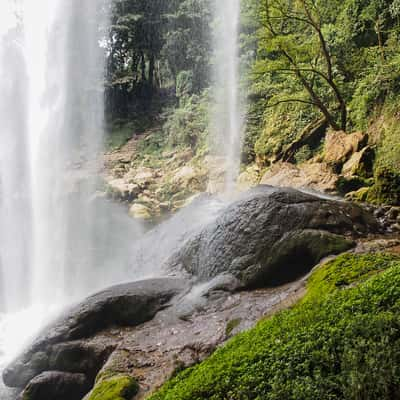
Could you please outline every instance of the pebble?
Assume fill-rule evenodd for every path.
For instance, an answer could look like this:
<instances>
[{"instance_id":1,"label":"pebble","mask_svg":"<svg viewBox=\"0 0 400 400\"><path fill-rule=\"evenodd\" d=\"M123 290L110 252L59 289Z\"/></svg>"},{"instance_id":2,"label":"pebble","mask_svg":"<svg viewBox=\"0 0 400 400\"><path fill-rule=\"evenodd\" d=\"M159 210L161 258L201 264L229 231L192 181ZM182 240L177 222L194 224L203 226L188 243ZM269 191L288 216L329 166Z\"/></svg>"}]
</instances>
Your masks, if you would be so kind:
<instances>
[{"instance_id":1,"label":"pebble","mask_svg":"<svg viewBox=\"0 0 400 400\"><path fill-rule=\"evenodd\" d=\"M395 223L397 224L393 224L391 227L392 230L396 232L400 232L400 223Z\"/></svg>"},{"instance_id":2,"label":"pebble","mask_svg":"<svg viewBox=\"0 0 400 400\"><path fill-rule=\"evenodd\" d=\"M394 220L398 219L399 215L400 215L400 211L398 207L392 207L388 212L386 215L389 220Z\"/></svg>"},{"instance_id":3,"label":"pebble","mask_svg":"<svg viewBox=\"0 0 400 400\"><path fill-rule=\"evenodd\" d=\"M383 208L377 208L374 212L374 216L378 218L383 217L385 214L385 212Z\"/></svg>"}]
</instances>

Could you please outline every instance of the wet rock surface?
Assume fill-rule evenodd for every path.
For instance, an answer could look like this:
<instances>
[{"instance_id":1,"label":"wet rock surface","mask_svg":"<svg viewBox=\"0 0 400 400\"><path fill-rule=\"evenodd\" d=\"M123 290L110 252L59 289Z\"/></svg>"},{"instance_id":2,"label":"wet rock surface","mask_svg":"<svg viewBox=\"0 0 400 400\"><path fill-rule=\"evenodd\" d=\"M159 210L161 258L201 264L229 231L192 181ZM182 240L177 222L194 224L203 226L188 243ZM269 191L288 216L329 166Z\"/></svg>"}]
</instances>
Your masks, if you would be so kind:
<instances>
[{"instance_id":1,"label":"wet rock surface","mask_svg":"<svg viewBox=\"0 0 400 400\"><path fill-rule=\"evenodd\" d=\"M218 347L227 341L230 337L251 327L261 318L281 308L294 304L304 293L304 278L291 284L275 288L232 293L214 288L207 290L202 287L194 287L190 294L186 294L182 300L189 301L188 297L195 296L198 289L201 293L196 302L198 306L188 315L177 317L175 310L167 309L157 314L155 318L147 323L136 327L119 329L111 329L98 335L96 340L109 341L119 343L100 372L99 376L111 374L115 375L127 373L138 381L140 389L134 400L144 400L150 393L160 386L177 371L195 364L205 359Z\"/></svg>"},{"instance_id":2,"label":"wet rock surface","mask_svg":"<svg viewBox=\"0 0 400 400\"><path fill-rule=\"evenodd\" d=\"M164 253L154 259L160 260L159 274L176 274L186 279L166 278L152 279L116 286L94 295L67 311L63 316L43 330L35 342L3 372L4 382L9 386L23 388L30 393L29 400L39 400L52 398L63 399L64 393L70 393L68 398L72 400L86 390L80 398L94 385L95 377L119 374L127 374L136 378L140 385L139 400L158 387L176 371L201 361L232 335L251 327L263 316L298 299L304 291L304 275L326 255L337 254L355 246L355 239L379 230L376 218L358 206L315 196L290 189L261 186L251 190L226 207L211 208L209 217L186 231L191 233L178 241L179 234L172 235L174 252L164 264ZM165 249L171 249L161 226L149 233L146 240ZM165 223L168 231L175 226L173 220Z\"/></svg>"},{"instance_id":3,"label":"wet rock surface","mask_svg":"<svg viewBox=\"0 0 400 400\"><path fill-rule=\"evenodd\" d=\"M4 383L9 386L22 388L34 377L50 368L65 371L75 371L80 370L90 376L96 373L94 366L98 366L101 359L105 357L109 349L102 347L98 348L82 345L79 339L86 338L101 330L113 325L122 326L135 326L152 319L157 312L166 306L171 299L186 288L187 284L180 279L168 278L161 278L141 282L137 282L115 286L92 296L68 311L58 320L44 329L37 339L26 351L4 370L3 375ZM68 345L59 345L69 341ZM83 359L88 356L88 360Z\"/></svg>"},{"instance_id":4,"label":"wet rock surface","mask_svg":"<svg viewBox=\"0 0 400 400\"><path fill-rule=\"evenodd\" d=\"M48 400L52 399L63 400L81 400L84 395L90 390L91 383L84 374L74 373L76 374L56 371L48 371L50 372L45 372L32 379L19 398L22 400Z\"/></svg>"},{"instance_id":5,"label":"wet rock surface","mask_svg":"<svg viewBox=\"0 0 400 400\"><path fill-rule=\"evenodd\" d=\"M188 240L167 262L169 270L183 270L204 282L222 274L230 274L239 281L239 286L243 288L268 286L272 284L289 282L306 273L325 256L342 252L354 246L353 238L377 231L378 225L375 218L358 206L347 203L325 199L291 189L260 186L249 191L241 198L229 206L218 218Z\"/></svg>"}]
</instances>

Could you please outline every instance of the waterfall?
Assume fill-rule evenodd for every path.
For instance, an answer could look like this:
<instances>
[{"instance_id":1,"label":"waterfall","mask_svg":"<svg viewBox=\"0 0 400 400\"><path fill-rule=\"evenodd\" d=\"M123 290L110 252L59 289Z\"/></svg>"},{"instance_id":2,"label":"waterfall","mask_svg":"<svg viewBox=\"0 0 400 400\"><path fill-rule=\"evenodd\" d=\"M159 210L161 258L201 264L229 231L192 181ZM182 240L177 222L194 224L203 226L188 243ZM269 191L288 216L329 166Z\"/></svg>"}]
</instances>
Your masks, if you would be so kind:
<instances>
[{"instance_id":1,"label":"waterfall","mask_svg":"<svg viewBox=\"0 0 400 400\"><path fill-rule=\"evenodd\" d=\"M109 250L124 242L114 238L109 218L119 218L119 210L109 209L96 194L103 141L103 88L105 56L104 41L109 7L108 0L1 0L0 5L0 293L0 366L17 352L22 344L49 315L51 309L60 307L108 284L120 281L117 270L120 259ZM111 259L116 263L115 269L107 268ZM124 234L132 241L132 232L124 230ZM0 384L0 399L6 395Z\"/></svg>"},{"instance_id":2,"label":"waterfall","mask_svg":"<svg viewBox=\"0 0 400 400\"><path fill-rule=\"evenodd\" d=\"M225 166L225 172L223 190L228 193L234 191L236 180L239 174L242 143L243 119L243 103L241 97L239 71L239 41L240 19L240 0L215 0L214 9L215 18L214 41L214 64L213 72L214 100L211 125L212 147L213 152L216 156L221 157Z\"/></svg>"},{"instance_id":3,"label":"waterfall","mask_svg":"<svg viewBox=\"0 0 400 400\"><path fill-rule=\"evenodd\" d=\"M93 234L91 221L93 214L89 199L94 190L98 155L103 142L102 133L103 94L101 88L103 73L103 52L99 43L101 36L101 23L106 15L104 5L96 1L59 0L19 1L3 0L0 6L2 22L0 53L0 86L2 95L0 101L0 152L0 208L1 310L12 311L33 303L62 302L63 297L78 294L87 286L89 273L79 274L82 267L92 265Z\"/></svg>"}]
</instances>

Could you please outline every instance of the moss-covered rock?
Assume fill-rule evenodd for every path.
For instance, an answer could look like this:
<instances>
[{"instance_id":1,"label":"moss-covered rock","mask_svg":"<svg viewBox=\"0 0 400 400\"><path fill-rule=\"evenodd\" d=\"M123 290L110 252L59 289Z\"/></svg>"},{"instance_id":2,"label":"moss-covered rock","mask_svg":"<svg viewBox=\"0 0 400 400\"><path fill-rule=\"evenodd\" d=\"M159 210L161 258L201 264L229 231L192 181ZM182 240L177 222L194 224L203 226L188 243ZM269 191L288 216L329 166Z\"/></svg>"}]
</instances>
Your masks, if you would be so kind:
<instances>
[{"instance_id":1,"label":"moss-covered rock","mask_svg":"<svg viewBox=\"0 0 400 400\"><path fill-rule=\"evenodd\" d=\"M356 254L347 253L336 258L332 261L322 266L315 270L309 279L307 285L307 294L303 301L307 301L313 298L317 298L330 293L334 293L336 289L345 288L356 283L363 282L371 276L397 265L400 263L400 257L391 254L381 253L354 255Z\"/></svg>"},{"instance_id":2,"label":"moss-covered rock","mask_svg":"<svg viewBox=\"0 0 400 400\"><path fill-rule=\"evenodd\" d=\"M350 158L343 166L341 173L346 177L359 176L363 178L371 178L373 175L373 167L375 159L375 151L371 146L366 146L360 151L353 154Z\"/></svg>"},{"instance_id":3,"label":"moss-covered rock","mask_svg":"<svg viewBox=\"0 0 400 400\"><path fill-rule=\"evenodd\" d=\"M370 188L368 187L363 187L359 189L358 190L347 193L345 197L346 197L347 200L355 202L359 202L363 203L367 201Z\"/></svg>"},{"instance_id":4,"label":"moss-covered rock","mask_svg":"<svg viewBox=\"0 0 400 400\"><path fill-rule=\"evenodd\" d=\"M257 138L255 141L254 149L259 167L264 167L275 161L278 155L285 152L285 150L302 137L303 130L315 120L318 114L309 105L293 103L285 103L273 108L267 108L264 112L262 127L258 131Z\"/></svg>"},{"instance_id":5,"label":"moss-covered rock","mask_svg":"<svg viewBox=\"0 0 400 400\"><path fill-rule=\"evenodd\" d=\"M371 133L377 148L377 155L374 167L374 177L375 183L368 195L368 201L377 204L383 204L400 205L400 117L398 111L398 106L397 102L392 102L384 106L376 123L371 126Z\"/></svg>"},{"instance_id":6,"label":"moss-covered rock","mask_svg":"<svg viewBox=\"0 0 400 400\"><path fill-rule=\"evenodd\" d=\"M138 392L139 386L136 380L132 377L128 375L124 374L119 374L112 376L105 376L98 380L94 388L91 393L86 400L131 400L134 395Z\"/></svg>"},{"instance_id":7,"label":"moss-covered rock","mask_svg":"<svg viewBox=\"0 0 400 400\"><path fill-rule=\"evenodd\" d=\"M377 168L375 175L375 184L368 193L367 200L372 203L379 204L400 205L400 170L396 171L389 168L383 168Z\"/></svg>"},{"instance_id":8,"label":"moss-covered rock","mask_svg":"<svg viewBox=\"0 0 400 400\"><path fill-rule=\"evenodd\" d=\"M373 180L369 179L366 179L359 176L354 176L348 177L340 176L337 181L336 184L336 189L339 194L344 195L350 192L353 192L365 187L369 187L373 185Z\"/></svg>"},{"instance_id":9,"label":"moss-covered rock","mask_svg":"<svg viewBox=\"0 0 400 400\"><path fill-rule=\"evenodd\" d=\"M400 257L383 254L360 255L348 254L339 257L315 271L308 283L308 293L305 299L292 309L279 313L273 317L260 322L257 327L235 337L224 347L218 350L204 362L181 373L170 381L158 392L151 396L150 400L216 400L235 399L239 400L257 399L270 400L351 399L390 400L399 398L400 388L400 319L399 315L400 297Z\"/></svg>"}]
</instances>

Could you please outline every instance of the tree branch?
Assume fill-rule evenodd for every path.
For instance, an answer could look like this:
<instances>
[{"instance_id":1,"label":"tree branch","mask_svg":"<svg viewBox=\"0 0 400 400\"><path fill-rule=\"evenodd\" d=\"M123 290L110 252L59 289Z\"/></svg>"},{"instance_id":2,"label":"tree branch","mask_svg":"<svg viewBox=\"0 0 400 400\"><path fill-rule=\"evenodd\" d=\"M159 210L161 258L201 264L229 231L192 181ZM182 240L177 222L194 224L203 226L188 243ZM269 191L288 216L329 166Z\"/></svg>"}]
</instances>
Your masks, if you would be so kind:
<instances>
[{"instance_id":1,"label":"tree branch","mask_svg":"<svg viewBox=\"0 0 400 400\"><path fill-rule=\"evenodd\" d=\"M310 105L317 106L314 102L301 99L284 99L286 100L281 100L276 102L272 104L268 104L267 107L268 108L272 108L285 103L296 102Z\"/></svg>"}]
</instances>

